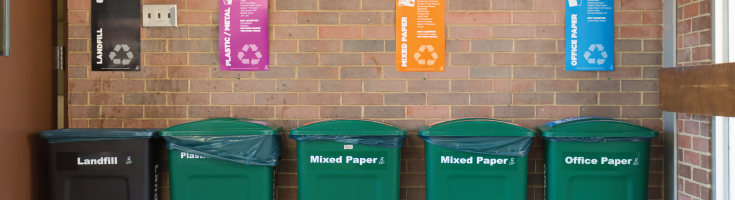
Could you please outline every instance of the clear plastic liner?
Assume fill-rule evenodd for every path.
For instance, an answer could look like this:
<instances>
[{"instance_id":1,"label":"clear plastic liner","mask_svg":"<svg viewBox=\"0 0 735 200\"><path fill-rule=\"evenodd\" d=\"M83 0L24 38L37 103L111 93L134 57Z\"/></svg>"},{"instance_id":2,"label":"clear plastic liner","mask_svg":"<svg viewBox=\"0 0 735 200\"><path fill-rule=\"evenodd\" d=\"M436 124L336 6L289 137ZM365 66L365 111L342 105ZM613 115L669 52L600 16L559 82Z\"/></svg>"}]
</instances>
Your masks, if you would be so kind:
<instances>
[{"instance_id":1,"label":"clear plastic liner","mask_svg":"<svg viewBox=\"0 0 735 200\"><path fill-rule=\"evenodd\" d=\"M402 135L373 136L357 135L293 135L293 134L288 137L300 142L309 141L332 141L350 144L356 144L376 147L393 148L400 148L403 144L403 139L408 136Z\"/></svg>"},{"instance_id":2,"label":"clear plastic liner","mask_svg":"<svg viewBox=\"0 0 735 200\"><path fill-rule=\"evenodd\" d=\"M44 131L40 133L40 137L47 139L48 143L57 143L80 142L97 141L120 140L150 138L158 137L158 129L57 129L59 130Z\"/></svg>"},{"instance_id":3,"label":"clear plastic liner","mask_svg":"<svg viewBox=\"0 0 735 200\"><path fill-rule=\"evenodd\" d=\"M654 137L541 137L547 141L562 142L580 142L593 143L616 142L648 142Z\"/></svg>"},{"instance_id":4,"label":"clear plastic liner","mask_svg":"<svg viewBox=\"0 0 735 200\"><path fill-rule=\"evenodd\" d=\"M525 156L528 154L532 141L532 137L499 137L477 136L464 136L460 137L450 136L423 136L419 135L420 138L432 144L459 151L480 154L500 156L509 156L520 157Z\"/></svg>"},{"instance_id":5,"label":"clear plastic liner","mask_svg":"<svg viewBox=\"0 0 735 200\"><path fill-rule=\"evenodd\" d=\"M230 135L226 136L164 136L167 142L167 148L170 150L174 149L179 150L185 153L189 153L208 158L223 160L249 165L274 166L278 164L282 141L280 135Z\"/></svg>"}]
</instances>

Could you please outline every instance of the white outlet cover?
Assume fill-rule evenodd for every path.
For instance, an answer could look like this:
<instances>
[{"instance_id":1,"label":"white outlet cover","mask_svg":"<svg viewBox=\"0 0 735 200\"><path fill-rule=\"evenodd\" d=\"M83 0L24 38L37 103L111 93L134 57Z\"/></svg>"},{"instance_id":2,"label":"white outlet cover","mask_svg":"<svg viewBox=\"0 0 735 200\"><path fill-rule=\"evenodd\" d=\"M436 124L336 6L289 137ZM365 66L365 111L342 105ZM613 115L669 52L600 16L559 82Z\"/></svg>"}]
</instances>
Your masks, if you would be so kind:
<instances>
[{"instance_id":1,"label":"white outlet cover","mask_svg":"<svg viewBox=\"0 0 735 200\"><path fill-rule=\"evenodd\" d=\"M142 5L142 13L143 27L177 27L177 4L160 4L156 5Z\"/></svg>"}]
</instances>

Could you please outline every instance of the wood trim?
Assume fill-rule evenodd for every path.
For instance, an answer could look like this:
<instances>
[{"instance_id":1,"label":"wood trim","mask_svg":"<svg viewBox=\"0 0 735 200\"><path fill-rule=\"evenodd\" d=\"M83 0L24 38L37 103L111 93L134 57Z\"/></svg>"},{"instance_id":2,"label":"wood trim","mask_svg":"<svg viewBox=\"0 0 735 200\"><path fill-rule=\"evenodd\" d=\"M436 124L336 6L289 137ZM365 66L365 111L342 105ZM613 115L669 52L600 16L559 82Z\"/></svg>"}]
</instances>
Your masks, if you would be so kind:
<instances>
[{"instance_id":1,"label":"wood trim","mask_svg":"<svg viewBox=\"0 0 735 200\"><path fill-rule=\"evenodd\" d=\"M689 67L683 67L663 68L659 70L660 100L660 108L667 111L685 113L714 116L722 116L735 117L735 63L728 63Z\"/></svg>"}]
</instances>

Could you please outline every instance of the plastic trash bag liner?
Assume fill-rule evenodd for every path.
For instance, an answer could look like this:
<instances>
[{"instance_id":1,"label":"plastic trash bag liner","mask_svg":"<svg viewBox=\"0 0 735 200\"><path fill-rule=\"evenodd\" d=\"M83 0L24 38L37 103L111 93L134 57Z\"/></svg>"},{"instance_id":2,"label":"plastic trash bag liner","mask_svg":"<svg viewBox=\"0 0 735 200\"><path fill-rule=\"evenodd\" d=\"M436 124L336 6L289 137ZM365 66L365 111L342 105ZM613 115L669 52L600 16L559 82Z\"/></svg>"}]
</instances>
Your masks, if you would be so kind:
<instances>
[{"instance_id":1,"label":"plastic trash bag liner","mask_svg":"<svg viewBox=\"0 0 735 200\"><path fill-rule=\"evenodd\" d=\"M170 150L176 149L185 153L189 153L204 157L234 162L249 165L274 166L278 164L279 160L281 141L281 135L229 135L225 136L164 136L167 142L166 146Z\"/></svg>"},{"instance_id":2,"label":"plastic trash bag liner","mask_svg":"<svg viewBox=\"0 0 735 200\"><path fill-rule=\"evenodd\" d=\"M44 131L40 133L40 137L47 139L48 143L56 143L79 142L97 141L120 140L134 139L153 138L157 137L159 129L60 129L56 130Z\"/></svg>"},{"instance_id":3,"label":"plastic trash bag liner","mask_svg":"<svg viewBox=\"0 0 735 200\"><path fill-rule=\"evenodd\" d=\"M533 137L500 137L478 136L463 136L459 137L449 136L423 136L419 135L420 138L432 144L459 151L480 154L500 156L509 156L520 157L525 156L528 154L532 141Z\"/></svg>"},{"instance_id":4,"label":"plastic trash bag liner","mask_svg":"<svg viewBox=\"0 0 735 200\"><path fill-rule=\"evenodd\" d=\"M289 139L290 138L300 142L309 141L332 141L350 144L356 144L376 147L393 148L398 148L403 146L403 139L407 137L406 135L377 136L351 135L289 135Z\"/></svg>"},{"instance_id":5,"label":"plastic trash bag liner","mask_svg":"<svg viewBox=\"0 0 735 200\"><path fill-rule=\"evenodd\" d=\"M540 136L544 139L548 141L561 142L580 142L593 143L616 142L649 142L653 137L548 137ZM584 123L588 120L594 119L596 121L613 121L621 123L626 123L634 125L634 124L624 121L601 117L574 117L570 118L562 119L558 120L547 123L546 126L551 127L564 123L576 124L574 121L580 121L576 123Z\"/></svg>"}]
</instances>

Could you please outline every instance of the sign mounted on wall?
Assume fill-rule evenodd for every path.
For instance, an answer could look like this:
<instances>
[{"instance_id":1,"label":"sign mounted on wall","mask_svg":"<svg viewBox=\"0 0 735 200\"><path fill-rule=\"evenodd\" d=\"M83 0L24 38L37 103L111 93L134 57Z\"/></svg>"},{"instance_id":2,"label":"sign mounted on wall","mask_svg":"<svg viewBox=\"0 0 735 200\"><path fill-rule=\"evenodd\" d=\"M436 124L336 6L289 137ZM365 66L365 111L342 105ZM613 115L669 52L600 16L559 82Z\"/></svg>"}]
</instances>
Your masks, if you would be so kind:
<instances>
[{"instance_id":1,"label":"sign mounted on wall","mask_svg":"<svg viewBox=\"0 0 735 200\"><path fill-rule=\"evenodd\" d=\"M397 0L396 3L396 60L397 70L405 72L416 71L426 71L439 72L444 71L445 65L445 47L444 0Z\"/></svg>"},{"instance_id":2,"label":"sign mounted on wall","mask_svg":"<svg viewBox=\"0 0 735 200\"><path fill-rule=\"evenodd\" d=\"M92 71L140 71L140 0L91 0L91 30L92 40L91 44L92 64Z\"/></svg>"},{"instance_id":3,"label":"sign mounted on wall","mask_svg":"<svg viewBox=\"0 0 735 200\"><path fill-rule=\"evenodd\" d=\"M567 0L566 9L566 71L614 71L614 55L615 51L614 44L614 0Z\"/></svg>"},{"instance_id":4,"label":"sign mounted on wall","mask_svg":"<svg viewBox=\"0 0 735 200\"><path fill-rule=\"evenodd\" d=\"M220 71L265 71L269 70L268 4L268 0L220 0L220 8L219 44L220 60Z\"/></svg>"}]
</instances>

